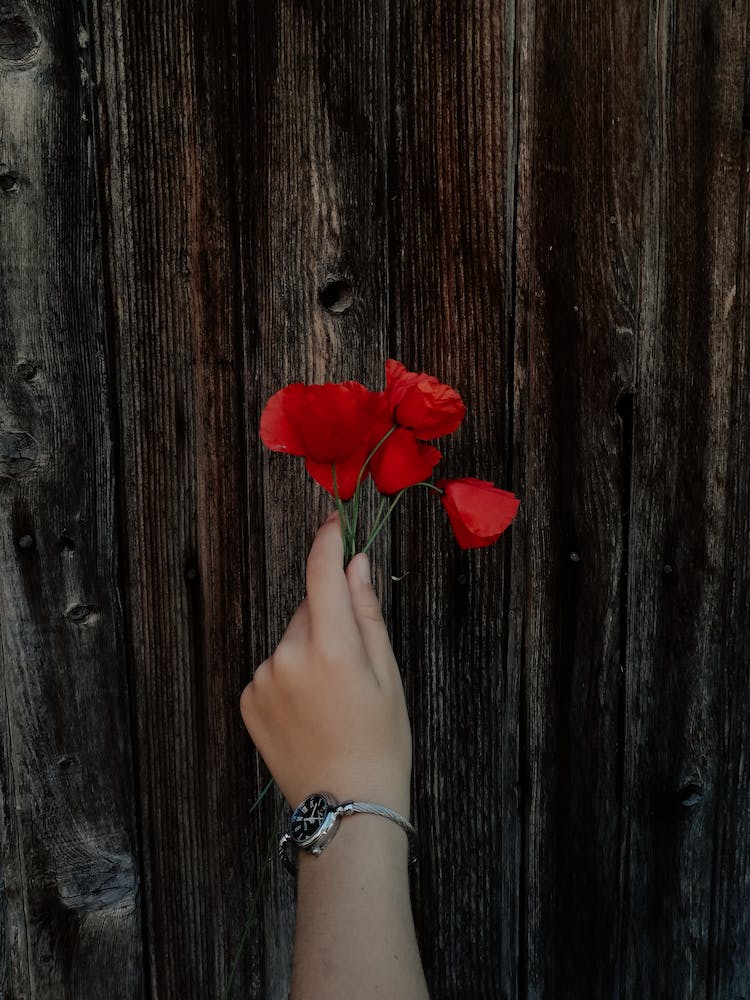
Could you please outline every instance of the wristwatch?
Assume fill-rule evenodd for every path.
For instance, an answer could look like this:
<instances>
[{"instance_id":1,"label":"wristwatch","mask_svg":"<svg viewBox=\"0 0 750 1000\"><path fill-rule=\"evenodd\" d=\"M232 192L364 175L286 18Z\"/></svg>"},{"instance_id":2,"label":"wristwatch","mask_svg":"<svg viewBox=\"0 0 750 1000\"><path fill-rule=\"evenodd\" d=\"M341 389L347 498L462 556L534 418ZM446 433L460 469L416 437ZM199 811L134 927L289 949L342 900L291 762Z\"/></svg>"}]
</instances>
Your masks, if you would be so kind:
<instances>
[{"instance_id":1,"label":"wristwatch","mask_svg":"<svg viewBox=\"0 0 750 1000\"><path fill-rule=\"evenodd\" d=\"M304 799L292 812L288 830L281 838L279 844L279 854L286 868L292 873L297 872L293 856L301 849L317 857L328 846L337 831L341 818L356 813L364 813L382 816L395 822L406 832L413 848L416 832L408 820L395 811L383 806L372 803L352 801L338 803L328 793L316 792ZM410 863L415 861L413 850L410 855Z\"/></svg>"}]
</instances>

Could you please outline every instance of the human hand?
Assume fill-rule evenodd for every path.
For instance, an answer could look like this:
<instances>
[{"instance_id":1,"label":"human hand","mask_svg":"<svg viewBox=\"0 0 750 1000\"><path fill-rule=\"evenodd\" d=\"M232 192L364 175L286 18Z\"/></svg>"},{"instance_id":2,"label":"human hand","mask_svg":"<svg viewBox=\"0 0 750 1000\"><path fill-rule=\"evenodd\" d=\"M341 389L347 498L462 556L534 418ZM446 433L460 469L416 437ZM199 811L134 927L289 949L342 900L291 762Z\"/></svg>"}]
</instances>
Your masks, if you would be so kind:
<instances>
[{"instance_id":1,"label":"human hand","mask_svg":"<svg viewBox=\"0 0 750 1000\"><path fill-rule=\"evenodd\" d=\"M411 763L411 734L401 678L371 579L367 555L358 553L343 572L343 545L338 513L334 513L319 529L308 556L306 571L307 595L297 609L274 653L257 668L251 681L242 693L240 704L243 721L276 782L292 809L314 791L328 792L338 798L377 802L408 816Z\"/></svg>"}]
</instances>

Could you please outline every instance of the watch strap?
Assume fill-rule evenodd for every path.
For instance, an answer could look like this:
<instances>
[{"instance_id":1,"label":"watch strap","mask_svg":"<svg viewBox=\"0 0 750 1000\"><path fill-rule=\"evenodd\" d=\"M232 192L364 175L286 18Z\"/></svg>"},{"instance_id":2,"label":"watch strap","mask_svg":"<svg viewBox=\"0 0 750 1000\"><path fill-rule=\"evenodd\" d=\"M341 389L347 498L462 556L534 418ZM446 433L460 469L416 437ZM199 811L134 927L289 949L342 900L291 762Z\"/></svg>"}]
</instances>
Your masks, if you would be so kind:
<instances>
[{"instance_id":1,"label":"watch strap","mask_svg":"<svg viewBox=\"0 0 750 1000\"><path fill-rule=\"evenodd\" d=\"M397 824L408 836L410 847L409 863L413 864L416 860L415 844L416 840L416 831L408 819L390 808L374 803L351 800L339 803L330 800L330 812L339 818L359 813L374 815L388 819ZM286 832L280 839L278 853L285 866L290 873L295 874L297 869L293 856L293 851L308 850L296 844L290 833ZM336 835L334 830L326 844ZM316 850L314 854L319 854L321 850Z\"/></svg>"}]
</instances>

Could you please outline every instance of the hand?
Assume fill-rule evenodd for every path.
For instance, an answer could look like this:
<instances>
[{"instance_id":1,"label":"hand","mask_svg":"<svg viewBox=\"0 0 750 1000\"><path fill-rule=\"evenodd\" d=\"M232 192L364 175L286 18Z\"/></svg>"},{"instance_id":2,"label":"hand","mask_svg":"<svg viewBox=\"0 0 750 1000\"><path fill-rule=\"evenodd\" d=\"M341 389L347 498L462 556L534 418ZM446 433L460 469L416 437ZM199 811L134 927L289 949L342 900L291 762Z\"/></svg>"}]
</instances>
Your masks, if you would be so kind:
<instances>
[{"instance_id":1,"label":"hand","mask_svg":"<svg viewBox=\"0 0 750 1000\"><path fill-rule=\"evenodd\" d=\"M411 735L401 678L371 579L367 555L358 553L343 572L343 545L338 514L334 514L320 527L309 554L306 569L307 594L295 613L274 653L257 668L240 701L243 721L281 791L293 809L312 791L328 792L339 800L352 799L383 804L408 817L411 762Z\"/></svg>"}]
</instances>

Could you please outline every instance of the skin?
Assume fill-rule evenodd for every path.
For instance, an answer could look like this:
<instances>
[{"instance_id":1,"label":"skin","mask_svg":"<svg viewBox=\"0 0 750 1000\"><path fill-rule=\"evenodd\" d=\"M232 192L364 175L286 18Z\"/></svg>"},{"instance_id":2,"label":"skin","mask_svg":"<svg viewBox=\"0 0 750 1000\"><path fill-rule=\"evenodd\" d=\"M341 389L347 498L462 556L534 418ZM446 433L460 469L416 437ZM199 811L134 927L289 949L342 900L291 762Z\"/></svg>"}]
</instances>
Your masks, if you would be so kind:
<instances>
[{"instance_id":1,"label":"skin","mask_svg":"<svg viewBox=\"0 0 750 1000\"><path fill-rule=\"evenodd\" d=\"M370 576L368 556L358 553L343 572L343 546L337 513L320 527L308 556L306 571L307 592L274 653L260 665L241 697L241 713L247 729L291 808L315 791L329 792L339 801L351 799L386 805L408 818L412 753L411 732L400 674ZM360 814L342 819L333 841L318 858L300 851L291 1000L371 1000L428 1000L409 899L407 835L395 823L380 817Z\"/></svg>"}]
</instances>

